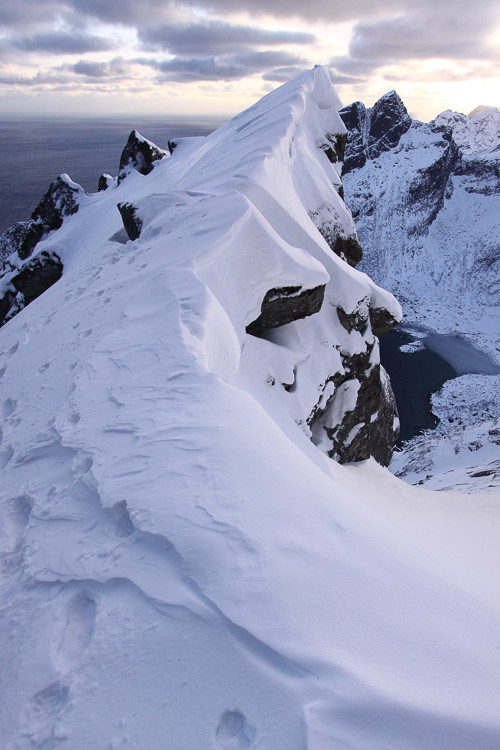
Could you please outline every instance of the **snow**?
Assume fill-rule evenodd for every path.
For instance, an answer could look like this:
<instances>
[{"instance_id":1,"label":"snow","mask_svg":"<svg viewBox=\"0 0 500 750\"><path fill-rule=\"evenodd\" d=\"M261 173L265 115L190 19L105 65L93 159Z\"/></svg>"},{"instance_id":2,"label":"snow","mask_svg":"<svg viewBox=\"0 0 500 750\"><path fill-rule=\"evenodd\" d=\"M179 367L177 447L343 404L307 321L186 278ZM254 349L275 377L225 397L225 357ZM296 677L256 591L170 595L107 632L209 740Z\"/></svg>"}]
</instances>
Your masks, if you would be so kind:
<instances>
[{"instance_id":1,"label":"snow","mask_svg":"<svg viewBox=\"0 0 500 750\"><path fill-rule=\"evenodd\" d=\"M317 68L280 88L206 138L175 150L146 177L132 170L121 183L91 197L37 248L56 248L64 263L63 278L0 329L1 429L1 729L5 749L150 748L232 750L372 750L496 749L500 741L498 702L500 609L495 574L499 564L500 494L461 496L409 487L372 461L340 467L313 444L304 418L323 395L327 375L340 366L340 351L364 351L372 332L347 334L334 313L339 303L348 311L370 298L397 314L399 308L392 296L332 254L308 215L315 202L333 204L341 231L356 231L337 191L338 172L316 145L319 133L343 133L338 100L325 69ZM245 333L264 291L288 285L308 288L327 283L322 310L256 338ZM124 240L117 202L133 202L145 224L139 240ZM354 402L356 385L349 383L346 398L331 402L340 412Z\"/></svg>"},{"instance_id":2,"label":"snow","mask_svg":"<svg viewBox=\"0 0 500 750\"><path fill-rule=\"evenodd\" d=\"M497 150L500 145L500 109L493 107L478 107L467 116L447 109L433 120L436 125L445 125L452 128L454 140L466 154Z\"/></svg>"}]
</instances>

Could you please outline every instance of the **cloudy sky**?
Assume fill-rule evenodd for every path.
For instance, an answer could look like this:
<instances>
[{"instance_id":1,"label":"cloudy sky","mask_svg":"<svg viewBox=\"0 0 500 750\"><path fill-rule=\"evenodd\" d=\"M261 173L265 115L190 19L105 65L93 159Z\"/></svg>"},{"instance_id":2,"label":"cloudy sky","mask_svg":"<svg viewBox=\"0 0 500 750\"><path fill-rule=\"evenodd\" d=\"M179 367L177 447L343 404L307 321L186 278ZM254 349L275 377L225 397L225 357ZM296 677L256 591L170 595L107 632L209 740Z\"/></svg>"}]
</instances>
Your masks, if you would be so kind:
<instances>
[{"instance_id":1,"label":"cloudy sky","mask_svg":"<svg viewBox=\"0 0 500 750\"><path fill-rule=\"evenodd\" d=\"M293 76L317 64L327 65L344 104L358 99L370 105L384 93L395 87L413 115L427 121L448 107L466 113L479 104L500 105L500 3L496 0L388 0L378 4L372 0L143 0L0 0L0 113L100 115L135 112L164 115L232 115Z\"/></svg>"}]
</instances>

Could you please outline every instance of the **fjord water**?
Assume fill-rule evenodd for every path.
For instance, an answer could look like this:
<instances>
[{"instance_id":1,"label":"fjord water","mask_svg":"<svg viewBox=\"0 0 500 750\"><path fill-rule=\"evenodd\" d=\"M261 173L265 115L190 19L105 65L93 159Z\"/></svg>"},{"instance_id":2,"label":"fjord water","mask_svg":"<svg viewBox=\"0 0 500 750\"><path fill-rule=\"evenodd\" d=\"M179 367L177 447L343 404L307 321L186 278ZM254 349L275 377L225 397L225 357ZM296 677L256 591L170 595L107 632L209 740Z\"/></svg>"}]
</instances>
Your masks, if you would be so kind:
<instances>
[{"instance_id":1,"label":"fjord water","mask_svg":"<svg viewBox=\"0 0 500 750\"><path fill-rule=\"evenodd\" d=\"M53 180L61 173L68 173L72 179L82 185L87 192L96 192L98 179L101 173L117 174L121 152L132 129L136 129L145 137L166 150L169 138L206 135L221 123L211 118L199 118L196 123L179 119L141 118L131 117L111 120L105 119L0 119L0 141L3 145L0 175L0 233L18 221L27 220Z\"/></svg>"},{"instance_id":2,"label":"fjord water","mask_svg":"<svg viewBox=\"0 0 500 750\"><path fill-rule=\"evenodd\" d=\"M406 352L401 350L402 346L412 343L416 340L409 330L394 330L380 338L381 360L390 377L398 408L401 425L399 440L399 445L427 429L431 429L437 426L439 419L432 413L430 397L448 380L467 373L491 375L500 373L500 367L494 363L488 355L475 347L472 342L457 335L447 335L429 331L421 339L422 331L419 331L419 338L423 346L415 351Z\"/></svg>"}]
</instances>

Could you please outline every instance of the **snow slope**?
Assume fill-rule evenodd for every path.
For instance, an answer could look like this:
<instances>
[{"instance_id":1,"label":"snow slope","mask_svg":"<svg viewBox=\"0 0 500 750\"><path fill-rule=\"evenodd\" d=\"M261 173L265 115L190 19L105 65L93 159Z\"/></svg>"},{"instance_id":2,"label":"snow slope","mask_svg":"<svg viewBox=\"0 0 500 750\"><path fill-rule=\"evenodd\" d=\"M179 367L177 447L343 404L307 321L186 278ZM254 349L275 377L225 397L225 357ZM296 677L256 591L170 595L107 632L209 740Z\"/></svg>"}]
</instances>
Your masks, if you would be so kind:
<instances>
[{"instance_id":1,"label":"snow slope","mask_svg":"<svg viewBox=\"0 0 500 750\"><path fill-rule=\"evenodd\" d=\"M305 419L322 401L331 405L330 419L343 419L356 402L356 378L343 382L340 399L325 390L325 376L342 368L342 357L369 352L373 372L379 352L368 319L368 307L398 317L396 301L331 252L309 216L329 202L340 234L354 236L353 222L339 195L339 165L331 164L321 147L326 134L342 134L338 100L325 70L317 68L282 87L205 139L182 142L146 176L135 171L90 197L36 248L55 251L64 264L63 277L0 329L1 416L1 736L5 749L210 748L214 750L374 750L497 749L500 743L498 688L500 672L497 527L500 522L500 495L466 496L415 489L396 479L373 460L342 466L325 455L328 432L315 434ZM313 290L326 285L322 309L256 336L245 331L260 313L263 295L286 288ZM128 240L116 204L129 202L142 223L138 239ZM347 331L334 311L340 307L364 328Z\"/></svg>"}]
</instances>

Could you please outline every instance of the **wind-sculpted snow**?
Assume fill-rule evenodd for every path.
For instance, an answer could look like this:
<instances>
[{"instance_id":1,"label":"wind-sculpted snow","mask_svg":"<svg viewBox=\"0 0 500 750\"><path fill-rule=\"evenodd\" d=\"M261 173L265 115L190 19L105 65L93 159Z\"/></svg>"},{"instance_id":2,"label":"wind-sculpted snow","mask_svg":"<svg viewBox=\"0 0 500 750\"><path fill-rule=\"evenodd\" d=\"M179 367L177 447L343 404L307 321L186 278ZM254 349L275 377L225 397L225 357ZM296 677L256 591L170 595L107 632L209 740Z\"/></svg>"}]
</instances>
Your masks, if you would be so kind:
<instances>
[{"instance_id":1,"label":"wind-sculpted snow","mask_svg":"<svg viewBox=\"0 0 500 750\"><path fill-rule=\"evenodd\" d=\"M356 750L497 747L500 737L496 692L499 672L498 607L491 571L498 568L497 507L481 498L463 498L457 510L454 495L441 494L437 508L432 494L404 485L373 460L344 467L326 455L337 450L351 455L376 443L381 427L393 429L390 393L379 363L369 312L396 320L401 314L396 300L333 253L310 217L317 206L332 204L343 236L356 236L353 222L339 195L339 167L322 148L326 134L344 134L337 112L338 102L325 70L318 68L279 89L205 139L182 141L145 176L136 170L87 199L34 253L56 242L64 268L61 278L2 327L0 335L2 621L1 722L3 744L9 748L186 748L285 750ZM132 241L124 230L118 204L131 204L141 221L140 235ZM276 299L290 320L276 326ZM254 336L246 329L264 313L268 316Z\"/></svg>"}]
</instances>

